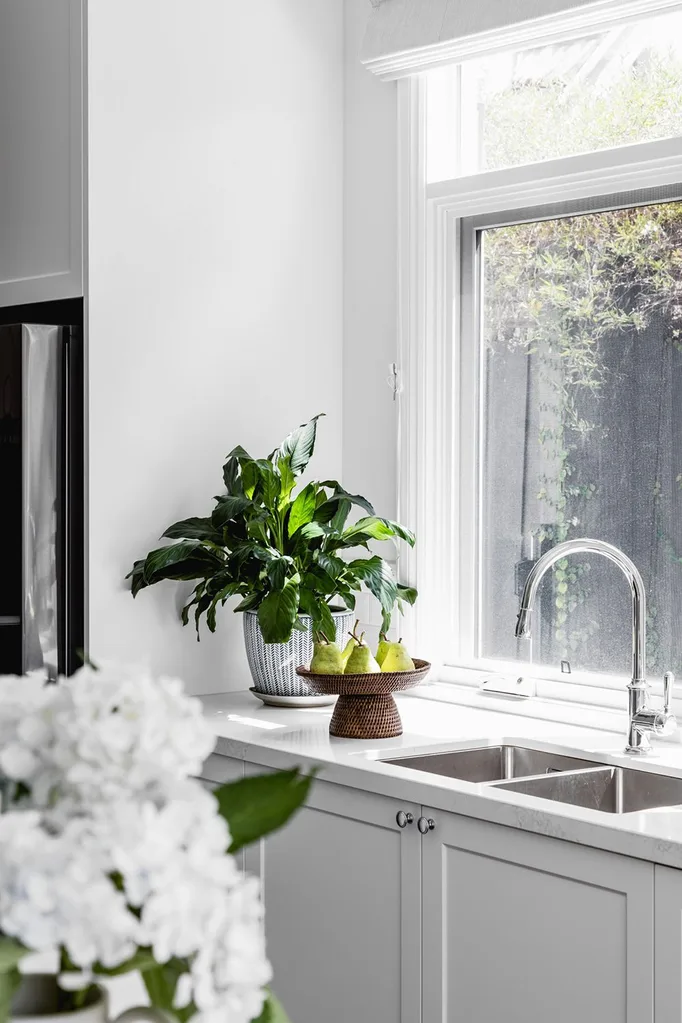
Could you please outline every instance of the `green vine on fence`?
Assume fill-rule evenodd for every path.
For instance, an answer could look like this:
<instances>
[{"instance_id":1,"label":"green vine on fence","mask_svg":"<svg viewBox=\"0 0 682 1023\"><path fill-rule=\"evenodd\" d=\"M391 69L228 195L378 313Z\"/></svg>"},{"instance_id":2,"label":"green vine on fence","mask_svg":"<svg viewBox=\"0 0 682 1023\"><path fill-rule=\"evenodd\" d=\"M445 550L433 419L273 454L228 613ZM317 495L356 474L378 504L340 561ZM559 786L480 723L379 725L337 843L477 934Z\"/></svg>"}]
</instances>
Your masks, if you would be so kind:
<instances>
[{"instance_id":1,"label":"green vine on fence","mask_svg":"<svg viewBox=\"0 0 682 1023\"><path fill-rule=\"evenodd\" d=\"M589 439L608 440L599 423L599 401L607 385L617 387L617 370L604 365L604 344L636 345L655 315L662 320L670 344L682 351L682 203L675 202L522 224L485 232L485 343L491 351L520 351L534 360L534 372L544 399L540 406L543 421L537 435L545 470L538 475L536 496L546 509L552 525L535 527L536 538L557 543L582 533L587 504L599 495L598 483L584 475L579 452ZM590 596L587 565L561 563L556 567L554 635L562 656L571 656L584 647L598 627L594 621L576 630L568 627L572 612ZM668 556L682 565L682 558L673 547Z\"/></svg>"}]
</instances>

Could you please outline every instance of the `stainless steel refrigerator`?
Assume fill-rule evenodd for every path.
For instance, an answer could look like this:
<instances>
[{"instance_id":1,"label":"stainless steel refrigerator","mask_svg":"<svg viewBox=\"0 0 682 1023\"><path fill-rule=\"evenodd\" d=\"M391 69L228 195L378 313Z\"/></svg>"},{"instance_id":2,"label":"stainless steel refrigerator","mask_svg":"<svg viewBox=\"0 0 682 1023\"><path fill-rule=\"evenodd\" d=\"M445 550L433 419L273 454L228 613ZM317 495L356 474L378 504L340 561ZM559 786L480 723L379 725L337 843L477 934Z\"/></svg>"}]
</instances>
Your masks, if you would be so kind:
<instances>
[{"instance_id":1,"label":"stainless steel refrigerator","mask_svg":"<svg viewBox=\"0 0 682 1023\"><path fill-rule=\"evenodd\" d=\"M83 566L83 397L82 346L78 327L23 323L0 326L0 584L0 675L39 671L51 678L72 672L78 666L83 640L84 575Z\"/></svg>"}]
</instances>

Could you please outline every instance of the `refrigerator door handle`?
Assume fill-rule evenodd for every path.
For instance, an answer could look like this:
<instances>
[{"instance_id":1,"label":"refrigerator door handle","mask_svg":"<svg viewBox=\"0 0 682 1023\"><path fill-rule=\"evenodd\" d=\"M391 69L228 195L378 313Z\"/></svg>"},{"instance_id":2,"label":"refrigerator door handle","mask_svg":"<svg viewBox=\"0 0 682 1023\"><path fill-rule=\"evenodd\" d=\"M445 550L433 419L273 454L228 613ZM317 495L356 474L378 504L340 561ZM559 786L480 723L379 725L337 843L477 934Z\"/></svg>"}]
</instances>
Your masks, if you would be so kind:
<instances>
[{"instance_id":1,"label":"refrigerator door handle","mask_svg":"<svg viewBox=\"0 0 682 1023\"><path fill-rule=\"evenodd\" d=\"M23 515L22 527L23 577L22 655L24 671L45 670L49 678L56 679L59 665L58 522L60 498L59 473L62 341L60 327L23 324L22 329L22 395L23 403L22 451Z\"/></svg>"}]
</instances>

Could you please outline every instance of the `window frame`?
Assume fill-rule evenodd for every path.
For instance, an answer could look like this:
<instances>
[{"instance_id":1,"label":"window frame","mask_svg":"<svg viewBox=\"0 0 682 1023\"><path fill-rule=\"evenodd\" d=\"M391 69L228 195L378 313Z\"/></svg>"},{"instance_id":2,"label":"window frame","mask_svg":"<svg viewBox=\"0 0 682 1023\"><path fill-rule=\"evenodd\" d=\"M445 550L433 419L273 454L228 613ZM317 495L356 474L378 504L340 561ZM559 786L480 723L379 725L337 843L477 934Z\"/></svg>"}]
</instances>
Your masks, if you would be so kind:
<instances>
[{"instance_id":1,"label":"window frame","mask_svg":"<svg viewBox=\"0 0 682 1023\"><path fill-rule=\"evenodd\" d=\"M549 206L557 207L603 197L608 210L608 199L627 192L645 193L662 186L678 187L677 197L682 197L682 137L664 139L431 183L427 183L426 76L420 74L398 81L399 287L398 340L402 381L398 477L398 514L417 531L418 546L401 558L401 571L421 593L405 629L410 642L433 655L438 680L479 687L490 676L533 676L536 694L544 698L625 707L627 677L573 672L569 677L557 671L513 662L484 662L473 659L476 530L477 511L466 495L479 493L478 469L473 460L482 411L473 400L477 369L462 343L463 317L471 323L477 312L465 303L461 289L462 249L474 223L489 226L519 221L513 218Z\"/></svg>"}]
</instances>

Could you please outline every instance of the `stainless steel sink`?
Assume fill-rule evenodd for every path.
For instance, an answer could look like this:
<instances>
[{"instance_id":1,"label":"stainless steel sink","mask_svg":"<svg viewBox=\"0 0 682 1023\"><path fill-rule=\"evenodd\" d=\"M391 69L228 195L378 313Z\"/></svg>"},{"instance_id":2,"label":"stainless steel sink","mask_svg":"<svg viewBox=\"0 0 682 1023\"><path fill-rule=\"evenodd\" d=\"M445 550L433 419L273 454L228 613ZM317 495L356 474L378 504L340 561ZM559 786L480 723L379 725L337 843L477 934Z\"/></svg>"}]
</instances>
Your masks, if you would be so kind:
<instances>
[{"instance_id":1,"label":"stainless steel sink","mask_svg":"<svg viewBox=\"0 0 682 1023\"><path fill-rule=\"evenodd\" d=\"M468 782L486 784L499 789L614 814L619 814L671 807L682 807L682 778L671 777L644 770L611 766L597 760L584 759L567 753L552 753L520 745L502 744L437 753L386 759L385 763Z\"/></svg>"},{"instance_id":2,"label":"stainless steel sink","mask_svg":"<svg viewBox=\"0 0 682 1023\"><path fill-rule=\"evenodd\" d=\"M614 814L621 814L666 807L673 807L682 804L682 779L626 768L603 766L589 770L563 774L537 777L505 782L494 787Z\"/></svg>"},{"instance_id":3,"label":"stainless steel sink","mask_svg":"<svg viewBox=\"0 0 682 1023\"><path fill-rule=\"evenodd\" d=\"M567 755L551 753L513 745L497 745L443 753L438 753L392 759L382 762L455 779L480 783L589 768L596 763Z\"/></svg>"}]
</instances>

